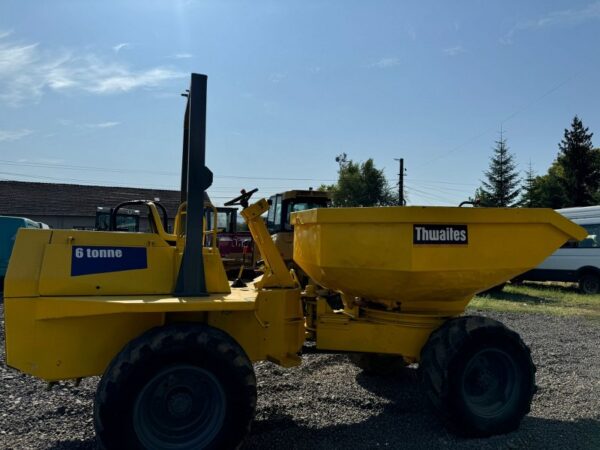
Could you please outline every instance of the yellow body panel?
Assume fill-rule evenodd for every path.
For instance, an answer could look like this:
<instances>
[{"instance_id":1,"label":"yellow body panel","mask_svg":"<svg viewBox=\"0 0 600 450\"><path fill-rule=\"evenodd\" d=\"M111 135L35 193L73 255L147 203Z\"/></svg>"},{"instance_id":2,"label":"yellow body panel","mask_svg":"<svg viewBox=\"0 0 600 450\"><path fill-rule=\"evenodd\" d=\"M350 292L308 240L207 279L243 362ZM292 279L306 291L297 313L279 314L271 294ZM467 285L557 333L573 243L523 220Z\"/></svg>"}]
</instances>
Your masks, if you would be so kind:
<instances>
[{"instance_id":1,"label":"yellow body panel","mask_svg":"<svg viewBox=\"0 0 600 450\"><path fill-rule=\"evenodd\" d=\"M417 361L430 333L444 322L445 318L441 316L410 314L363 309L359 313L363 316L354 318L342 313L327 312L318 316L316 339L316 348L339 351L396 354L401 355L409 361ZM319 302L325 301L319 298Z\"/></svg>"},{"instance_id":2,"label":"yellow body panel","mask_svg":"<svg viewBox=\"0 0 600 450\"><path fill-rule=\"evenodd\" d=\"M173 292L181 260L181 252L179 248L164 241L158 234L148 233L102 232L71 230L41 230L19 229L7 273L5 297L57 296L110 295L166 295ZM115 271L74 276L71 275L73 246L121 247L143 249L147 259L147 267L143 269ZM203 248L207 291L211 293L230 293L229 284L217 248Z\"/></svg>"},{"instance_id":3,"label":"yellow body panel","mask_svg":"<svg viewBox=\"0 0 600 450\"><path fill-rule=\"evenodd\" d=\"M39 279L41 268L41 263L46 245L50 242L52 230L42 230L21 228L18 231L5 278L5 283L3 295L5 299L12 297L30 297L39 295Z\"/></svg>"},{"instance_id":4,"label":"yellow body panel","mask_svg":"<svg viewBox=\"0 0 600 450\"><path fill-rule=\"evenodd\" d=\"M388 208L339 208L310 210L294 214L294 261L318 284L343 294L348 298L358 297L386 304L391 309L399 307L403 311L452 315L460 313L474 294L501 283L537 265L568 239L582 239L586 234L584 230L553 211L544 209L455 208L433 207L392 207ZM418 224L435 225L460 225L468 228L468 241L463 244L414 244L413 227Z\"/></svg>"},{"instance_id":5,"label":"yellow body panel","mask_svg":"<svg viewBox=\"0 0 600 450\"><path fill-rule=\"evenodd\" d=\"M10 298L5 299L6 333L6 359L10 366L49 381L102 374L111 360L127 343L152 327L180 321L194 321L206 323L224 330L237 340L253 361L269 359L286 367L300 363L297 355L304 341L304 325L299 290L267 290L256 293L253 289L239 288L226 295L218 294L196 298L183 298L154 296L108 297L103 296Z\"/></svg>"}]
</instances>

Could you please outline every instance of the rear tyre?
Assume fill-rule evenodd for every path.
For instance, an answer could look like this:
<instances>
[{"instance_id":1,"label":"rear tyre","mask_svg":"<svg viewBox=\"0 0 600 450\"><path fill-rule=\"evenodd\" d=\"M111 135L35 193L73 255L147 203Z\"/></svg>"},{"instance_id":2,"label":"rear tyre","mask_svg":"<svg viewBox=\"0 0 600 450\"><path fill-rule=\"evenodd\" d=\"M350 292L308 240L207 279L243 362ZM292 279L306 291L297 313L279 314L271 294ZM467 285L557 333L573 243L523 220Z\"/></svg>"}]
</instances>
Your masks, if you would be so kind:
<instances>
[{"instance_id":1,"label":"rear tyre","mask_svg":"<svg viewBox=\"0 0 600 450\"><path fill-rule=\"evenodd\" d=\"M256 406L256 380L252 364L239 344L223 331L203 325L179 324L152 329L128 344L114 359L105 371L97 389L94 410L94 424L99 446L106 449L224 449L237 448L249 430Z\"/></svg>"},{"instance_id":2,"label":"rear tyre","mask_svg":"<svg viewBox=\"0 0 600 450\"><path fill-rule=\"evenodd\" d=\"M586 294L596 294L600 292L600 278L597 274L593 273L584 273L579 280L579 287L582 292Z\"/></svg>"},{"instance_id":3,"label":"rear tyre","mask_svg":"<svg viewBox=\"0 0 600 450\"><path fill-rule=\"evenodd\" d=\"M431 402L446 422L460 434L470 436L487 436L509 432L517 429L523 417L528 413L535 390L535 369L528 348L516 333L495 320L482 317L460 317L449 321L433 332L421 353L420 372L424 387Z\"/></svg>"},{"instance_id":4,"label":"rear tyre","mask_svg":"<svg viewBox=\"0 0 600 450\"><path fill-rule=\"evenodd\" d=\"M401 356L375 353L351 353L349 356L350 361L368 375L380 375L385 376L394 374L403 368L407 366L407 364Z\"/></svg>"}]
</instances>

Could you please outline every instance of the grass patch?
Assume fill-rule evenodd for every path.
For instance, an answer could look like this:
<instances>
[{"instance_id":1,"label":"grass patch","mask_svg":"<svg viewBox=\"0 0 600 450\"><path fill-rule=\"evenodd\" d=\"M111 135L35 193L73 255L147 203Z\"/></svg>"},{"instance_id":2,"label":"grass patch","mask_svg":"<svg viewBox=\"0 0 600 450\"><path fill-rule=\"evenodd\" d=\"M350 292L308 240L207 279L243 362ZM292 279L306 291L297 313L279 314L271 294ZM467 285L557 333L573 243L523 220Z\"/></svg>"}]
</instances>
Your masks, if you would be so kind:
<instances>
[{"instance_id":1,"label":"grass patch","mask_svg":"<svg viewBox=\"0 0 600 450\"><path fill-rule=\"evenodd\" d=\"M506 285L502 291L488 294L484 296L477 296L470 302L469 307L474 309L507 312L520 312L549 314L561 316L583 316L600 320L600 295L588 295L580 293L574 285L563 283L525 283L521 285Z\"/></svg>"}]
</instances>

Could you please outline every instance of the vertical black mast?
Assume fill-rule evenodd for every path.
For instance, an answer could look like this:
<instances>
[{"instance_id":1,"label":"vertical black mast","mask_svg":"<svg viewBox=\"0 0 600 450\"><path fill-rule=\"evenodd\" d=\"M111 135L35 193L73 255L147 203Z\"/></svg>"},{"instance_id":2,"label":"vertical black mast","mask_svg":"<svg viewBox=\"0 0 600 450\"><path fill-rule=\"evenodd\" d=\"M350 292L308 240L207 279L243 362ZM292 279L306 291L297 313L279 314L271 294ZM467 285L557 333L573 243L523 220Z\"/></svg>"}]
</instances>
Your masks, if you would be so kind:
<instances>
[{"instance_id":1,"label":"vertical black mast","mask_svg":"<svg viewBox=\"0 0 600 450\"><path fill-rule=\"evenodd\" d=\"M192 74L184 121L184 133L182 165L181 191L182 201L187 201L186 228L186 241L174 295L183 296L207 296L206 287L203 256L203 224L205 191L212 183L213 178L212 173L205 165L206 108L207 90L207 75Z\"/></svg>"}]
</instances>

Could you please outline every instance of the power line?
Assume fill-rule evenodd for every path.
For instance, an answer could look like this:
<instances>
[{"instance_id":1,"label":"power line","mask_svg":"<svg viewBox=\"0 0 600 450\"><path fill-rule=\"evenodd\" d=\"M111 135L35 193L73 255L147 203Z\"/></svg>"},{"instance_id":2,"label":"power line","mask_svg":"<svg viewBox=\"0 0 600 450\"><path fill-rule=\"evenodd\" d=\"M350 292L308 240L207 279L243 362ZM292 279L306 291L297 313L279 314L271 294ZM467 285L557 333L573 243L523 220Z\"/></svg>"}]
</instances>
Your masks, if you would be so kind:
<instances>
[{"instance_id":1,"label":"power line","mask_svg":"<svg viewBox=\"0 0 600 450\"><path fill-rule=\"evenodd\" d=\"M432 196L425 194L419 194L418 193L419 197L424 198L427 203L426 204L426 205L430 205L439 204L440 200ZM406 187L407 193L411 194L412 192L412 188L407 188ZM436 203L431 203L434 202Z\"/></svg>"},{"instance_id":2,"label":"power line","mask_svg":"<svg viewBox=\"0 0 600 450\"><path fill-rule=\"evenodd\" d=\"M417 185L428 189L437 191L438 192L447 192L449 191L461 193L468 193L470 194L474 191L471 189L465 189L467 188L459 189L447 187L442 187L431 184L430 183L418 182Z\"/></svg>"},{"instance_id":3,"label":"power line","mask_svg":"<svg viewBox=\"0 0 600 450\"><path fill-rule=\"evenodd\" d=\"M522 112L528 109L535 104L549 95L553 93L580 75L581 71L572 75L558 83L538 97L535 98L520 108L506 116L505 118L500 121L501 125L507 122ZM460 149L464 146L473 141L494 130L495 128L490 128L469 138L465 141L450 150L435 157L416 167L418 168L422 167L438 160L444 158Z\"/></svg>"},{"instance_id":4,"label":"power line","mask_svg":"<svg viewBox=\"0 0 600 450\"><path fill-rule=\"evenodd\" d=\"M421 190L414 187L410 187L411 190L421 194L422 195L424 195L435 198L449 204L454 204L457 203L453 200L450 200L444 197Z\"/></svg>"},{"instance_id":5,"label":"power line","mask_svg":"<svg viewBox=\"0 0 600 450\"><path fill-rule=\"evenodd\" d=\"M0 175L5 175L28 178L32 178L38 180L45 180L63 182L75 182L79 184L84 184L97 183L110 185L111 183L105 181L95 180L85 180L73 178L62 178L38 175L34 175L10 172L0 172ZM216 193L221 195L212 195L213 189L210 187L208 191L211 198L220 199L229 199L239 195L239 191L236 187L229 191L221 191ZM156 185L150 186L120 186L118 187L145 189L161 189L177 191L178 190L176 186ZM269 197L274 194L281 192L285 190L289 190L289 187L280 188L268 187L261 192L262 197ZM10 179L2 178L1 181L11 181Z\"/></svg>"},{"instance_id":6,"label":"power line","mask_svg":"<svg viewBox=\"0 0 600 450\"><path fill-rule=\"evenodd\" d=\"M416 179L407 176L406 178L412 181L426 182L431 183L435 183L453 185L474 186L478 186L477 184L469 183L462 183L445 181L435 180Z\"/></svg>"},{"instance_id":7,"label":"power line","mask_svg":"<svg viewBox=\"0 0 600 450\"><path fill-rule=\"evenodd\" d=\"M45 163L23 162L7 160L0 160L0 163L14 166L47 168L71 170L81 170L118 173L134 173L171 176L179 176L178 172L155 171L125 168L121 169L117 168L113 168L89 166L71 165ZM250 176L228 175L215 176L216 179L222 178L235 179L260 180L297 181L330 182L338 181L333 179L301 178L277 177L260 177Z\"/></svg>"}]
</instances>

